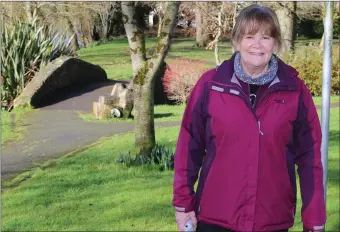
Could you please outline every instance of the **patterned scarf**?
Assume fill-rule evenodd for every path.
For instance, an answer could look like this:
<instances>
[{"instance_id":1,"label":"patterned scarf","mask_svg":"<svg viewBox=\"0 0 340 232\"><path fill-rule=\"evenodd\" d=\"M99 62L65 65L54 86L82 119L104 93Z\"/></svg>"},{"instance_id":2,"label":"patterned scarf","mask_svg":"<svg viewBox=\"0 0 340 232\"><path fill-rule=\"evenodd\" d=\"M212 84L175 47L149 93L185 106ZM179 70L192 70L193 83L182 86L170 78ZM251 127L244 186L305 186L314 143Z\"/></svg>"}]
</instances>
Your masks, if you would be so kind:
<instances>
[{"instance_id":1,"label":"patterned scarf","mask_svg":"<svg viewBox=\"0 0 340 232\"><path fill-rule=\"evenodd\" d=\"M278 67L278 63L277 59L275 55L272 55L272 56L269 62L269 67L267 71L259 76L259 77L254 78L244 72L241 66L240 59L241 59L240 54L238 51L237 53L234 60L234 71L237 77L242 81L249 84L260 85L264 85L274 80L277 74Z\"/></svg>"}]
</instances>

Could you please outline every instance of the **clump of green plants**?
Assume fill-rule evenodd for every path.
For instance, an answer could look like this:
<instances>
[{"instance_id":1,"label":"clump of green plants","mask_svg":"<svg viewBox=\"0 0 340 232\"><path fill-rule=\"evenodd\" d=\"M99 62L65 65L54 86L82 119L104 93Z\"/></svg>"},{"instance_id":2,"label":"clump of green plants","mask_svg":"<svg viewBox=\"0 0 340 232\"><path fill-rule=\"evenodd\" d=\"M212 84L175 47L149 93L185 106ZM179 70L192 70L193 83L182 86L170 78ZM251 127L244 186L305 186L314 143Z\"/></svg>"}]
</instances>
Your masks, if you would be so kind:
<instances>
[{"instance_id":1,"label":"clump of green plants","mask_svg":"<svg viewBox=\"0 0 340 232\"><path fill-rule=\"evenodd\" d=\"M11 103L22 91L27 84L34 76L41 66L46 64L61 55L67 55L71 54L71 48L70 43L71 39L66 39L66 35L54 31L52 27L48 27L44 25L39 25L37 18L34 14L33 20L29 23L17 21L12 24L5 24L2 21L1 52L1 78L2 86L1 99L2 105L8 107Z\"/></svg>"},{"instance_id":2,"label":"clump of green plants","mask_svg":"<svg viewBox=\"0 0 340 232\"><path fill-rule=\"evenodd\" d=\"M136 155L131 153L130 151L126 153L120 155L115 161L115 163L120 164L122 164L128 167L142 165L142 166L147 165L156 166L158 167L160 171L171 170L175 169L174 168L174 155L175 155L172 149L168 148L163 145L156 144L156 145L153 149L149 155Z\"/></svg>"},{"instance_id":3,"label":"clump of green plants","mask_svg":"<svg viewBox=\"0 0 340 232\"><path fill-rule=\"evenodd\" d=\"M302 78L314 96L321 96L322 92L323 60L323 50L316 45L309 45L299 50L294 53L286 53L282 54L281 58L288 64L295 68L299 73L299 77ZM340 74L339 45L334 45L332 53L332 76L331 95L340 95L340 80L339 78Z\"/></svg>"}]
</instances>

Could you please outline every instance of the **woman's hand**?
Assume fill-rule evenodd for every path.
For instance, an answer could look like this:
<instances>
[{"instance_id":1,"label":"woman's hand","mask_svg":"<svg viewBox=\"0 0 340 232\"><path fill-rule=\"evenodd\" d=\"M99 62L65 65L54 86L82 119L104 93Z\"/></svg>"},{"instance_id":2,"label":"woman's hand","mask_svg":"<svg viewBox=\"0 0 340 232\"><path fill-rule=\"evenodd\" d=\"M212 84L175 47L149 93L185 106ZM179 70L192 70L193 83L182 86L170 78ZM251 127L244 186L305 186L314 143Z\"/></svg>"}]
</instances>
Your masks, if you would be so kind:
<instances>
[{"instance_id":1,"label":"woman's hand","mask_svg":"<svg viewBox=\"0 0 340 232\"><path fill-rule=\"evenodd\" d=\"M188 212L188 213L176 211L175 215L176 217L176 221L178 229L178 231L184 231L184 227L187 221L191 218L194 227L196 230L197 225L197 221L196 216L194 211Z\"/></svg>"}]
</instances>

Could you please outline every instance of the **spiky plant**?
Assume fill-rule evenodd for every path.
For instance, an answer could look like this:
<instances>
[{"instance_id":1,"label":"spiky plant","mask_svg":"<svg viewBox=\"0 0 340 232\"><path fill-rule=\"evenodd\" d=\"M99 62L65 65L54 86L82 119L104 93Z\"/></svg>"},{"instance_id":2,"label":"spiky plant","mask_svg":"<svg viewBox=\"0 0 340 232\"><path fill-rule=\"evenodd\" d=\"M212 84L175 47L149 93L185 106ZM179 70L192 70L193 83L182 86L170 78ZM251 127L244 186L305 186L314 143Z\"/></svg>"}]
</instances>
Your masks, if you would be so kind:
<instances>
[{"instance_id":1,"label":"spiky plant","mask_svg":"<svg viewBox=\"0 0 340 232\"><path fill-rule=\"evenodd\" d=\"M3 29L1 39L1 70L2 84L1 101L10 104L21 92L26 85L38 70L43 65L63 54L70 54L70 40L66 41L66 36L55 31L50 27L42 26L38 24L37 18L35 14L31 23L20 22L16 22L11 26L2 24Z\"/></svg>"}]
</instances>

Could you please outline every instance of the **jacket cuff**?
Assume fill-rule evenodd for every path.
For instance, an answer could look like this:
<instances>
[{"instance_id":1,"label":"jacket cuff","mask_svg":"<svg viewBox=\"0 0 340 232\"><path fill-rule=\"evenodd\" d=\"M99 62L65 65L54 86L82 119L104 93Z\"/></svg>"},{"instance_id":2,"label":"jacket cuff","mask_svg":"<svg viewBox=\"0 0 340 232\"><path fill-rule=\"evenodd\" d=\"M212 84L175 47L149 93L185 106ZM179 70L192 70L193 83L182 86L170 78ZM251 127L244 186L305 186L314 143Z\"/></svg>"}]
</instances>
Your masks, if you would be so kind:
<instances>
[{"instance_id":1,"label":"jacket cuff","mask_svg":"<svg viewBox=\"0 0 340 232\"><path fill-rule=\"evenodd\" d=\"M313 225L305 223L303 223L303 230L306 231L311 231L322 230L324 229L324 225Z\"/></svg>"},{"instance_id":2,"label":"jacket cuff","mask_svg":"<svg viewBox=\"0 0 340 232\"><path fill-rule=\"evenodd\" d=\"M175 210L179 212L182 212L187 213L195 210L194 209L193 207L183 208L185 207L179 207L175 206Z\"/></svg>"}]
</instances>

